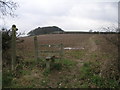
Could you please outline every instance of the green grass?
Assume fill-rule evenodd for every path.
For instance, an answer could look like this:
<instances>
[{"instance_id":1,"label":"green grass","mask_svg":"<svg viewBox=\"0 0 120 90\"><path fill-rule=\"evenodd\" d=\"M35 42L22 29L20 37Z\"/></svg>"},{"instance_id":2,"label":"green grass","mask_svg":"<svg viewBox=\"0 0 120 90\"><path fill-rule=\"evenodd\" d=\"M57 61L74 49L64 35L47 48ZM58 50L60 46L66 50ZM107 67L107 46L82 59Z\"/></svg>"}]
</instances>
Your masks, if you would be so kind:
<instances>
[{"instance_id":1,"label":"green grass","mask_svg":"<svg viewBox=\"0 0 120 90\"><path fill-rule=\"evenodd\" d=\"M74 50L76 51L72 51L68 52L69 56L70 56L75 59L78 59L83 58L86 52L85 50Z\"/></svg>"},{"instance_id":2,"label":"green grass","mask_svg":"<svg viewBox=\"0 0 120 90\"><path fill-rule=\"evenodd\" d=\"M95 40L96 45L99 45L101 41L99 40Z\"/></svg>"},{"instance_id":3,"label":"green grass","mask_svg":"<svg viewBox=\"0 0 120 90\"><path fill-rule=\"evenodd\" d=\"M95 52L93 52L94 53L91 53L90 57L91 59L95 59L100 56Z\"/></svg>"},{"instance_id":4,"label":"green grass","mask_svg":"<svg viewBox=\"0 0 120 90\"><path fill-rule=\"evenodd\" d=\"M59 60L57 61L56 59L56 63L62 64L60 66L62 65L66 67L71 67L76 65L77 63L78 62L68 59L64 58L66 59Z\"/></svg>"},{"instance_id":5,"label":"green grass","mask_svg":"<svg viewBox=\"0 0 120 90\"><path fill-rule=\"evenodd\" d=\"M0 87L2 87L2 70L0 73Z\"/></svg>"},{"instance_id":6,"label":"green grass","mask_svg":"<svg viewBox=\"0 0 120 90\"><path fill-rule=\"evenodd\" d=\"M48 77L45 76L44 79L40 80L42 81L40 82L41 86L46 87L48 87L48 83L50 82L48 78Z\"/></svg>"},{"instance_id":7,"label":"green grass","mask_svg":"<svg viewBox=\"0 0 120 90\"><path fill-rule=\"evenodd\" d=\"M110 59L116 57L110 54L102 54L102 58L106 59Z\"/></svg>"},{"instance_id":8,"label":"green grass","mask_svg":"<svg viewBox=\"0 0 120 90\"><path fill-rule=\"evenodd\" d=\"M85 62L82 68L81 69L80 79L83 80L89 84L94 85L97 87L104 88L118 88L119 87L118 83L119 82L113 79L108 79L100 77L98 73L96 75L96 71L99 71L96 69L99 69L99 63L95 62ZM82 88L84 86L83 84ZM87 85L85 87L88 85L84 84Z\"/></svg>"},{"instance_id":9,"label":"green grass","mask_svg":"<svg viewBox=\"0 0 120 90\"><path fill-rule=\"evenodd\" d=\"M107 59L111 59L115 57L114 55L105 53L101 53L98 51L96 52L94 52L90 53L90 57L89 55L90 60L102 59L106 60Z\"/></svg>"},{"instance_id":10,"label":"green grass","mask_svg":"<svg viewBox=\"0 0 120 90\"><path fill-rule=\"evenodd\" d=\"M31 73L31 71L29 70L23 70L21 71L22 75L30 75Z\"/></svg>"},{"instance_id":11,"label":"green grass","mask_svg":"<svg viewBox=\"0 0 120 90\"><path fill-rule=\"evenodd\" d=\"M3 87L9 87L10 86L13 79L13 76L11 71L8 70L3 72L2 83Z\"/></svg>"},{"instance_id":12,"label":"green grass","mask_svg":"<svg viewBox=\"0 0 120 90\"><path fill-rule=\"evenodd\" d=\"M77 63L78 62L68 59L63 59L61 60L55 60L55 62L53 64L51 61L51 67L50 71L46 69L44 70L43 75L48 76L48 74L52 73L51 72L55 70L59 71L63 69L64 68L66 68L67 69L72 67L76 65ZM45 64L45 62L42 63ZM45 66L44 68L46 68Z\"/></svg>"},{"instance_id":13,"label":"green grass","mask_svg":"<svg viewBox=\"0 0 120 90\"><path fill-rule=\"evenodd\" d=\"M86 82L84 83L79 87L82 88L89 88L88 83Z\"/></svg>"}]
</instances>

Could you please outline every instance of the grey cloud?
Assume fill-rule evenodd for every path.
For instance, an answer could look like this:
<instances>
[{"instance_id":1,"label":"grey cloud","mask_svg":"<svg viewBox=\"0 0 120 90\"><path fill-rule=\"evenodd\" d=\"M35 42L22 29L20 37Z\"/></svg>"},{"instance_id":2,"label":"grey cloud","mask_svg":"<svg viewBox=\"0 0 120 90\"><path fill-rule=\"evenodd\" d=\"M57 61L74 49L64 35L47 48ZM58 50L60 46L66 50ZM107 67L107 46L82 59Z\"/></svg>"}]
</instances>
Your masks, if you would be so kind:
<instances>
[{"instance_id":1,"label":"grey cloud","mask_svg":"<svg viewBox=\"0 0 120 90\"><path fill-rule=\"evenodd\" d=\"M93 4L89 3L85 4L84 2L84 5L80 6L79 5L75 7L72 7L76 9L71 12L73 15L74 16L80 17L78 16L85 18L89 18L95 20L101 20L106 21L115 22L115 21L117 18L117 11L118 13L117 9L117 3L93 3L95 4L91 3ZM114 6L115 4L116 6Z\"/></svg>"},{"instance_id":2,"label":"grey cloud","mask_svg":"<svg viewBox=\"0 0 120 90\"><path fill-rule=\"evenodd\" d=\"M91 25L96 25L96 27L100 27L102 22L104 26L107 23L115 23L117 18L117 3L110 2L106 3L96 3L88 2L90 3L84 2L84 3L79 0L36 0L36 2L32 0L31 1L25 0L21 0L20 3L20 7L17 11L18 16L15 20L9 19L7 20L9 26L11 22L17 23L20 28L20 30L26 30L27 32L39 26L45 26L56 25L64 29L71 30L76 30L93 28L94 26Z\"/></svg>"}]
</instances>

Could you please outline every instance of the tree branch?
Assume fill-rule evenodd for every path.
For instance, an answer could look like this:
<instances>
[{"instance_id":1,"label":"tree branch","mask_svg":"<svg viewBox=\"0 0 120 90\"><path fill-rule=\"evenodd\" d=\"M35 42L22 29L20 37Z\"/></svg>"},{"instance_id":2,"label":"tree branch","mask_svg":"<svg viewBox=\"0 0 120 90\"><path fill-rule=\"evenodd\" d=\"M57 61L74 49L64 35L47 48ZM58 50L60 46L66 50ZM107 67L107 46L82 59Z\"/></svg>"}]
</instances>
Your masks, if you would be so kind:
<instances>
[{"instance_id":1,"label":"tree branch","mask_svg":"<svg viewBox=\"0 0 120 90\"><path fill-rule=\"evenodd\" d=\"M10 1L0 0L0 18L1 16L5 16L9 15L13 17L15 16L14 11L14 9L15 11L17 7L17 3L16 3L12 1Z\"/></svg>"}]
</instances>

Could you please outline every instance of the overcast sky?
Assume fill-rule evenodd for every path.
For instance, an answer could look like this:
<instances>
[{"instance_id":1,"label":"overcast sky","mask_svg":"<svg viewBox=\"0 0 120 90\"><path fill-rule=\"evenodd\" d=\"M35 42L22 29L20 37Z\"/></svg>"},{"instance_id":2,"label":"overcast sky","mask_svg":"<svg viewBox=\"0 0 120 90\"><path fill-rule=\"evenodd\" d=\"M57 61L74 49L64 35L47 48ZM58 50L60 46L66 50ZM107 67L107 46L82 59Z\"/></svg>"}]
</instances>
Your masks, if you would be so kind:
<instances>
[{"instance_id":1,"label":"overcast sky","mask_svg":"<svg viewBox=\"0 0 120 90\"><path fill-rule=\"evenodd\" d=\"M8 27L9 28L14 24L17 26L20 32L25 32L26 33L38 27L51 26L57 26L66 31L71 30L88 30L92 29L95 30L102 27L106 27L111 25L113 24L117 26L118 18L118 0L92 0L88 2L88 0L14 0L18 2L19 6L15 13L18 15L18 16L14 18L8 17L3 20L0 21L0 25L3 26L3 25Z\"/></svg>"}]
</instances>

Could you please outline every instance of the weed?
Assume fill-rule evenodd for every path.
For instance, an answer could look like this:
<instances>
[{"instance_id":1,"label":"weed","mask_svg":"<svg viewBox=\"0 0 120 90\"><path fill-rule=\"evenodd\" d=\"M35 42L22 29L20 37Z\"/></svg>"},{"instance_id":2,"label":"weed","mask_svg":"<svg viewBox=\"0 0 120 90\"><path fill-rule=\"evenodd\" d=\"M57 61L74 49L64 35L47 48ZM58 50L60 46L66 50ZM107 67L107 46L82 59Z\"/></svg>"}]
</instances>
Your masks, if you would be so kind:
<instances>
[{"instance_id":1,"label":"weed","mask_svg":"<svg viewBox=\"0 0 120 90\"><path fill-rule=\"evenodd\" d=\"M80 75L81 79L85 79L91 76L92 74L91 69L89 68L91 64L91 62L88 62L84 63L82 68L81 69L82 74Z\"/></svg>"},{"instance_id":2,"label":"weed","mask_svg":"<svg viewBox=\"0 0 120 90\"><path fill-rule=\"evenodd\" d=\"M58 62L67 67L71 67L76 65L78 63L74 61L69 59L62 59L64 60L59 60Z\"/></svg>"},{"instance_id":3,"label":"weed","mask_svg":"<svg viewBox=\"0 0 120 90\"><path fill-rule=\"evenodd\" d=\"M37 62L36 62L38 66L42 67L40 68L45 68L46 66L46 60L45 59L41 59L39 58Z\"/></svg>"},{"instance_id":4,"label":"weed","mask_svg":"<svg viewBox=\"0 0 120 90\"><path fill-rule=\"evenodd\" d=\"M95 59L100 55L95 54L97 53L92 53L90 57L91 59Z\"/></svg>"},{"instance_id":5,"label":"weed","mask_svg":"<svg viewBox=\"0 0 120 90\"><path fill-rule=\"evenodd\" d=\"M3 87L9 87L10 86L13 79L13 76L11 71L7 70L8 71L4 71L2 77L3 75L2 80Z\"/></svg>"},{"instance_id":6,"label":"weed","mask_svg":"<svg viewBox=\"0 0 120 90\"><path fill-rule=\"evenodd\" d=\"M68 59L65 59L61 60L55 60L55 62L51 62L50 66L51 64L50 69L51 70L46 69L44 70L43 75L48 76L48 73L49 75L51 71L54 70L62 70L63 66L65 68L70 68L76 65L77 63L74 61ZM45 62L44 61L44 63L45 63Z\"/></svg>"},{"instance_id":7,"label":"weed","mask_svg":"<svg viewBox=\"0 0 120 90\"><path fill-rule=\"evenodd\" d=\"M81 69L81 73L80 78L86 81L87 82L93 84L91 85L96 85L96 87L106 88L104 87L109 88L115 88L119 87L118 83L119 82L113 79L106 79L102 77L98 76L100 75L95 73L96 69L100 69L95 67L98 67L99 65L98 61L97 63L95 62L85 62L82 68Z\"/></svg>"},{"instance_id":8,"label":"weed","mask_svg":"<svg viewBox=\"0 0 120 90\"><path fill-rule=\"evenodd\" d=\"M50 70L46 69L45 69L43 73L43 75L48 76L50 74Z\"/></svg>"},{"instance_id":9,"label":"weed","mask_svg":"<svg viewBox=\"0 0 120 90\"><path fill-rule=\"evenodd\" d=\"M0 71L0 81L2 81L2 71ZM2 82L0 82L1 87L2 86Z\"/></svg>"},{"instance_id":10,"label":"weed","mask_svg":"<svg viewBox=\"0 0 120 90\"><path fill-rule=\"evenodd\" d=\"M30 70L23 70L21 71L22 75L30 75L31 74Z\"/></svg>"},{"instance_id":11,"label":"weed","mask_svg":"<svg viewBox=\"0 0 120 90\"><path fill-rule=\"evenodd\" d=\"M88 85L88 83L85 83L79 87L83 88L89 88Z\"/></svg>"},{"instance_id":12,"label":"weed","mask_svg":"<svg viewBox=\"0 0 120 90\"><path fill-rule=\"evenodd\" d=\"M41 80L40 84L45 87L48 85L49 81L47 77L46 78Z\"/></svg>"},{"instance_id":13,"label":"weed","mask_svg":"<svg viewBox=\"0 0 120 90\"><path fill-rule=\"evenodd\" d=\"M96 45L99 45L100 44L100 40L95 40Z\"/></svg>"},{"instance_id":14,"label":"weed","mask_svg":"<svg viewBox=\"0 0 120 90\"><path fill-rule=\"evenodd\" d=\"M26 88L34 88L36 86L33 84L31 84L25 87Z\"/></svg>"},{"instance_id":15,"label":"weed","mask_svg":"<svg viewBox=\"0 0 120 90\"><path fill-rule=\"evenodd\" d=\"M69 52L69 55L74 58L77 59L78 59L82 58L85 54L85 50L77 50Z\"/></svg>"},{"instance_id":16,"label":"weed","mask_svg":"<svg viewBox=\"0 0 120 90\"><path fill-rule=\"evenodd\" d=\"M62 64L60 63L54 63L52 67L52 69L61 70L62 68Z\"/></svg>"},{"instance_id":17,"label":"weed","mask_svg":"<svg viewBox=\"0 0 120 90\"><path fill-rule=\"evenodd\" d=\"M96 86L103 87L104 83L103 84L104 81L105 80L98 75L94 75L90 77L92 78L90 79L92 83L94 83Z\"/></svg>"}]
</instances>

